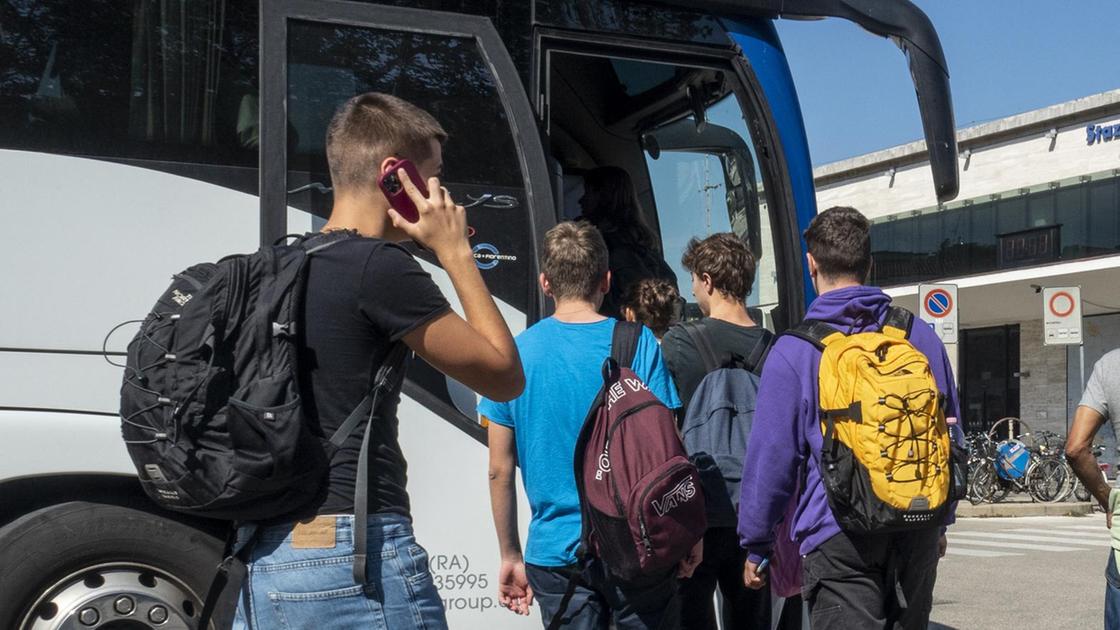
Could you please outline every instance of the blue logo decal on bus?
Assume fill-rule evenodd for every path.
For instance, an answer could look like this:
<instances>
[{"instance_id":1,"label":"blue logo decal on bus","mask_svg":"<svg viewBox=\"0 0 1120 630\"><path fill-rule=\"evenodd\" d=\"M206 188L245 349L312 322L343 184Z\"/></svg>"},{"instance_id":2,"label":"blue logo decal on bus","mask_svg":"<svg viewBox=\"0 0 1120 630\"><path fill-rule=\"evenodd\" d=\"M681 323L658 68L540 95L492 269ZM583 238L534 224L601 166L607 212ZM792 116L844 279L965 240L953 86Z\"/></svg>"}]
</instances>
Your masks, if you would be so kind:
<instances>
[{"instance_id":1,"label":"blue logo decal on bus","mask_svg":"<svg viewBox=\"0 0 1120 630\"><path fill-rule=\"evenodd\" d=\"M492 269L498 266L503 261L516 262L518 256L512 255L501 254L497 247L489 243L479 243L473 247L473 254L478 268L484 270Z\"/></svg>"}]
</instances>

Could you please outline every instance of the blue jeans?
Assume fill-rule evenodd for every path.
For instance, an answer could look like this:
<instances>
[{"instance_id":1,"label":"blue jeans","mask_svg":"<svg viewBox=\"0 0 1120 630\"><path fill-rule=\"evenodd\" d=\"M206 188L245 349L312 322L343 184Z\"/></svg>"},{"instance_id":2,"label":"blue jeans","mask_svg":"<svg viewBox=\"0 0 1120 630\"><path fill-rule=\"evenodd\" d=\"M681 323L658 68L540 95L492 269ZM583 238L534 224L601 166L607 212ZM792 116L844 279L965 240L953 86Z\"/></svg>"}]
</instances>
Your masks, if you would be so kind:
<instances>
[{"instance_id":1,"label":"blue jeans","mask_svg":"<svg viewBox=\"0 0 1120 630\"><path fill-rule=\"evenodd\" d=\"M309 538L298 538L293 547L293 524L266 527L261 530L250 552L247 575L243 584L234 623L234 630L320 630L361 628L446 630L447 623L443 606L429 570L427 552L415 542L410 521L402 515L380 514L368 517L366 584L356 584L353 577L353 516L320 517L315 523L322 524L324 519L334 519L333 532L329 520Z\"/></svg>"},{"instance_id":2,"label":"blue jeans","mask_svg":"<svg viewBox=\"0 0 1120 630\"><path fill-rule=\"evenodd\" d=\"M1104 624L1105 630L1120 630L1120 575L1118 571L1114 553L1111 549L1105 575L1106 579L1106 588L1104 612Z\"/></svg>"}]
</instances>

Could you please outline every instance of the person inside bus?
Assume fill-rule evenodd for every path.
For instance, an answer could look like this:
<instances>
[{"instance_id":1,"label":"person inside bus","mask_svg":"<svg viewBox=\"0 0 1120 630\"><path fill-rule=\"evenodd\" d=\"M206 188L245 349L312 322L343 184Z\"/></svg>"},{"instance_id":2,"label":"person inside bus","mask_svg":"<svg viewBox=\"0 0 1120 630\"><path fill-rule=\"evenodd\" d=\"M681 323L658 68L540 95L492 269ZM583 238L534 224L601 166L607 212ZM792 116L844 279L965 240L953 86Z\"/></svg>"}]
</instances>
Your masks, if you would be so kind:
<instances>
[{"instance_id":1,"label":"person inside bus","mask_svg":"<svg viewBox=\"0 0 1120 630\"><path fill-rule=\"evenodd\" d=\"M670 327L679 321L683 307L681 298L677 287L668 281L651 278L646 278L632 285L624 297L621 310L624 320L630 322L639 322L651 330L656 338L660 342Z\"/></svg>"},{"instance_id":2,"label":"person inside bus","mask_svg":"<svg viewBox=\"0 0 1120 630\"><path fill-rule=\"evenodd\" d=\"M509 400L521 394L524 378L515 343L480 274L467 239L465 211L440 184L441 145L448 135L431 115L408 102L387 94L365 93L349 100L337 110L327 130L326 150L334 191L333 210L321 233L309 237L309 246L335 242L316 254L309 266L300 344L300 388L309 422L325 435L332 435L367 394L373 372L399 340L440 371L494 400ZM234 628L329 627L448 628L444 608L428 568L428 554L415 542L406 487L406 463L397 438L399 387L386 398L369 425L368 517L365 523L354 524L358 461L364 432L356 430L334 455L317 501L294 509L290 520L260 527L248 557L248 579L243 583ZM419 211L419 221L410 224L394 211L376 184L379 175L392 169L394 156L409 158L427 181L429 195L423 197L403 169L397 170L403 186ZM454 287L467 319L456 314L429 275L398 242L415 240L435 255ZM365 527L368 541L366 584L354 584L354 527Z\"/></svg>"},{"instance_id":3,"label":"person inside bus","mask_svg":"<svg viewBox=\"0 0 1120 630\"><path fill-rule=\"evenodd\" d=\"M497 582L500 605L525 616L536 601L546 629L559 614L561 627L572 630L606 630L611 622L619 630L641 630L677 627L680 613L676 582L677 568L640 585L621 583L597 560L581 568L576 553L582 530L580 500L572 464L577 441L583 422L603 382L602 366L611 349L616 320L601 314L600 305L610 285L607 248L599 231L585 222L561 222L546 233L542 247L540 284L543 292L555 301L554 315L534 324L515 339L524 365L527 386L521 396L506 403L484 398L478 407L482 422L488 426L490 495L502 562ZM654 335L643 327L632 362L633 371L668 408L676 409L681 405ZM517 520L516 477L519 466L531 513L527 542L523 553ZM678 566L682 575L690 575L703 550L698 548Z\"/></svg>"},{"instance_id":4,"label":"person inside bus","mask_svg":"<svg viewBox=\"0 0 1120 630\"><path fill-rule=\"evenodd\" d=\"M632 285L645 278L663 279L676 286L677 278L658 250L654 234L644 219L632 179L626 170L613 166L602 166L584 173L584 193L579 202L582 212L581 219L588 221L602 232L609 254L609 267L612 278L610 290L604 298L600 312L609 317L621 318L621 306L623 298Z\"/></svg>"}]
</instances>

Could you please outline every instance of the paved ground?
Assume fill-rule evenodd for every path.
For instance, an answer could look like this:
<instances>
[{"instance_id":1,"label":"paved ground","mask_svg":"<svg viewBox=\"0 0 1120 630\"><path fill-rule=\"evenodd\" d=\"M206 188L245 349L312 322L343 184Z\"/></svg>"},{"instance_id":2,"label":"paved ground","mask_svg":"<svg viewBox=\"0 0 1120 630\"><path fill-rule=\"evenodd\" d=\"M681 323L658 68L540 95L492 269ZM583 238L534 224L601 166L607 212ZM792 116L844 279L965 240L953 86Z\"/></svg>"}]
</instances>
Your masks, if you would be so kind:
<instances>
[{"instance_id":1,"label":"paved ground","mask_svg":"<svg viewBox=\"0 0 1120 630\"><path fill-rule=\"evenodd\" d=\"M1013 497L995 504L987 503L972 505L965 501L959 503L956 512L957 518L965 518L1044 516L1083 516L1093 513L1094 503L1081 502L1041 503L1034 502L1028 497Z\"/></svg>"},{"instance_id":2,"label":"paved ground","mask_svg":"<svg viewBox=\"0 0 1120 630\"><path fill-rule=\"evenodd\" d=\"M939 565L931 627L937 629L983 629L988 630L1034 628L1084 630L1103 627L1104 569L1111 541L1102 514L1087 516L1054 516L986 519L962 519L950 529L948 553Z\"/></svg>"}]
</instances>

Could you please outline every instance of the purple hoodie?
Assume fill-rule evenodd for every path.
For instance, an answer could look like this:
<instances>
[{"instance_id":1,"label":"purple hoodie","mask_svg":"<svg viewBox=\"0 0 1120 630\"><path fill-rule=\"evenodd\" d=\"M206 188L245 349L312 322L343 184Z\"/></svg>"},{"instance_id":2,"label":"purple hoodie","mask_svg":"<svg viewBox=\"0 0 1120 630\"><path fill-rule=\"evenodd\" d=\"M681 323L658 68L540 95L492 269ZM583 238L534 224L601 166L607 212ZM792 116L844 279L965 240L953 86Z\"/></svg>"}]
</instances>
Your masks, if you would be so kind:
<instances>
[{"instance_id":1,"label":"purple hoodie","mask_svg":"<svg viewBox=\"0 0 1120 630\"><path fill-rule=\"evenodd\" d=\"M745 460L740 503L738 530L742 546L748 550L751 561L756 563L769 554L776 525L785 513L803 467L806 471L805 486L797 500L792 532L803 556L842 531L831 512L819 470L819 455L823 442L818 415L818 372L820 352L806 341L789 336L780 336L770 352L763 368L754 421ZM877 287L859 286L833 290L818 297L810 306L805 318L822 321L845 331L854 326L857 332L870 328L869 317L881 324L887 313L892 300ZM945 417L959 417L957 394L950 364L944 347L931 328L915 317L910 342L928 358L938 386L946 396ZM953 505L945 524L954 522ZM963 437L956 430L954 437L960 443Z\"/></svg>"}]
</instances>

